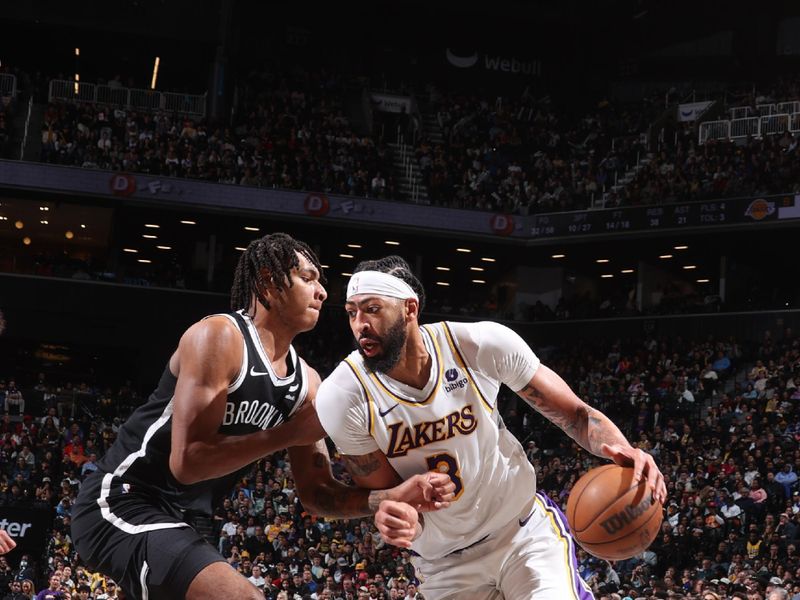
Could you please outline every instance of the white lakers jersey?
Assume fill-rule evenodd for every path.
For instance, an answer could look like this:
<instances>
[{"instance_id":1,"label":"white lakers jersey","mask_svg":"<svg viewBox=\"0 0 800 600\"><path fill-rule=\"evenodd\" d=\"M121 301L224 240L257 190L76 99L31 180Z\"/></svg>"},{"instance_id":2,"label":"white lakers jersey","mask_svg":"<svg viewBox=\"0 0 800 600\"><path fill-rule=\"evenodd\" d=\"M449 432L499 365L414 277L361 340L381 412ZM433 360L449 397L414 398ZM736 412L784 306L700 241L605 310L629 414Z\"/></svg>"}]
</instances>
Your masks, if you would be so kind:
<instances>
[{"instance_id":1,"label":"white lakers jersey","mask_svg":"<svg viewBox=\"0 0 800 600\"><path fill-rule=\"evenodd\" d=\"M539 365L537 357L517 334L502 325L488 322L466 324L443 322L421 326L421 334L432 361L429 382L419 390L367 369L357 350L348 356L321 386L317 395L316 406L322 425L344 455L361 455L381 449L402 479L431 470L448 472L456 486L456 499L449 508L425 514L423 532L413 544L413 549L427 560L434 560L479 541L517 516L535 492L535 474L519 442L504 427L496 406L496 398L501 382L518 391L530 381Z\"/></svg>"}]
</instances>

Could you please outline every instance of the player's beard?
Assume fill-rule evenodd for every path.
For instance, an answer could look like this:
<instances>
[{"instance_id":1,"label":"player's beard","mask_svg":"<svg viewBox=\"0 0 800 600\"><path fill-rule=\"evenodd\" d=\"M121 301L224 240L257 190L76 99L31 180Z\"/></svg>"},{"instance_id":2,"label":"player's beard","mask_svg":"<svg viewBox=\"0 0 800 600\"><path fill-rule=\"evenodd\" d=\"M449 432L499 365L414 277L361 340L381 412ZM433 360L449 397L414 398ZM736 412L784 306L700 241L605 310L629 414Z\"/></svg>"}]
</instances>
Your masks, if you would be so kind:
<instances>
[{"instance_id":1,"label":"player's beard","mask_svg":"<svg viewBox=\"0 0 800 600\"><path fill-rule=\"evenodd\" d=\"M358 350L362 356L365 366L371 371L376 372L387 373L398 363L407 339L407 335L405 321L401 314L395 323L390 327L385 335L381 337L373 336L365 336L371 339L378 341L381 346L381 352L372 357L366 356L360 345L356 344Z\"/></svg>"}]
</instances>

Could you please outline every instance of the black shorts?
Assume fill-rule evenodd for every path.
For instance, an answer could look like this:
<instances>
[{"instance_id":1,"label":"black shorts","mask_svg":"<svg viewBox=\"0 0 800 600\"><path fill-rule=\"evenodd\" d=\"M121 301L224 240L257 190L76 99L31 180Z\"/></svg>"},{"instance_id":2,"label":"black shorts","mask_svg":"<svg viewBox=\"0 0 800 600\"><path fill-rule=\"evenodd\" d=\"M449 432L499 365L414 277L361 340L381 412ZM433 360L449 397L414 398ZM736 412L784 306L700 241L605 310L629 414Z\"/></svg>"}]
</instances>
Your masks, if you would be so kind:
<instances>
[{"instance_id":1,"label":"black shorts","mask_svg":"<svg viewBox=\"0 0 800 600\"><path fill-rule=\"evenodd\" d=\"M111 577L124 590L127 600L176 600L185 598L189 586L198 573L209 564L224 561L221 555L191 527L146 497L129 491L119 479L96 471L82 483L79 496L72 510L72 538L82 561L91 569Z\"/></svg>"}]
</instances>

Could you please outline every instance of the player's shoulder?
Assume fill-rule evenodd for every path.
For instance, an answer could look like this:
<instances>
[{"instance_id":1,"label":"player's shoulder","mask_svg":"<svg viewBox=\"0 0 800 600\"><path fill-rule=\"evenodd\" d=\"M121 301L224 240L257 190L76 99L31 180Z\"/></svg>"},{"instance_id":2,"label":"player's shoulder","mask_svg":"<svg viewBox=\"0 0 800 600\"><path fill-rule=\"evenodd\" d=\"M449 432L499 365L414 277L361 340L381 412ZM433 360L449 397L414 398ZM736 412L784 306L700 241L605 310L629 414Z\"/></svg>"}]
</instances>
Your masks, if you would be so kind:
<instances>
[{"instance_id":1,"label":"player's shoulder","mask_svg":"<svg viewBox=\"0 0 800 600\"><path fill-rule=\"evenodd\" d=\"M242 342L242 333L233 320L224 315L212 315L196 322L187 329L182 336L179 344L182 348L190 346L195 350L201 350L213 352L224 352L234 347L240 347Z\"/></svg>"},{"instance_id":2,"label":"player's shoulder","mask_svg":"<svg viewBox=\"0 0 800 600\"><path fill-rule=\"evenodd\" d=\"M337 393L347 393L360 396L362 387L359 378L359 372L363 370L363 363L361 358L357 351L354 351L338 364L331 374L322 381L321 389L336 388Z\"/></svg>"},{"instance_id":3,"label":"player's shoulder","mask_svg":"<svg viewBox=\"0 0 800 600\"><path fill-rule=\"evenodd\" d=\"M494 335L501 335L509 330L505 325L491 321L465 322L442 321L433 325L444 330L452 336L456 342L467 343L480 343L481 341Z\"/></svg>"}]
</instances>

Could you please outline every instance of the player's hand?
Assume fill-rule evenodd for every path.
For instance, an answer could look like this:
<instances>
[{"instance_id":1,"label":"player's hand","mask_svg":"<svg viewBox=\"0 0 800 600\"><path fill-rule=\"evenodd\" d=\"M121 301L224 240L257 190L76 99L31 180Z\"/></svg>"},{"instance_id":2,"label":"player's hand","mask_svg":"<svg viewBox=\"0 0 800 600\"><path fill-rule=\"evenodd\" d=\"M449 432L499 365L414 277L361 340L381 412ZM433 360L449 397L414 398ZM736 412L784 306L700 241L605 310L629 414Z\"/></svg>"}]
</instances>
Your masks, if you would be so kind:
<instances>
[{"instance_id":1,"label":"player's hand","mask_svg":"<svg viewBox=\"0 0 800 600\"><path fill-rule=\"evenodd\" d=\"M16 547L16 543L7 532L6 530L0 530L0 554L5 554L11 551Z\"/></svg>"},{"instance_id":2,"label":"player's hand","mask_svg":"<svg viewBox=\"0 0 800 600\"><path fill-rule=\"evenodd\" d=\"M380 503L379 508L375 515L375 523L381 535L387 543L403 548L411 548L411 543L418 534L419 516L418 512L409 503L385 500Z\"/></svg>"},{"instance_id":3,"label":"player's hand","mask_svg":"<svg viewBox=\"0 0 800 600\"><path fill-rule=\"evenodd\" d=\"M613 444L614 445L604 444L601 449L604 455L610 458L617 464L624 467L632 467L634 471L632 484L636 485L644 476L654 499L662 504L667 500L667 493L663 475L650 454L629 445Z\"/></svg>"},{"instance_id":4,"label":"player's hand","mask_svg":"<svg viewBox=\"0 0 800 600\"><path fill-rule=\"evenodd\" d=\"M415 475L397 486L389 490L388 497L393 501L406 503L419 512L427 512L447 508L454 497L455 485L450 477L445 473L430 471L424 474Z\"/></svg>"}]
</instances>

